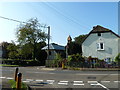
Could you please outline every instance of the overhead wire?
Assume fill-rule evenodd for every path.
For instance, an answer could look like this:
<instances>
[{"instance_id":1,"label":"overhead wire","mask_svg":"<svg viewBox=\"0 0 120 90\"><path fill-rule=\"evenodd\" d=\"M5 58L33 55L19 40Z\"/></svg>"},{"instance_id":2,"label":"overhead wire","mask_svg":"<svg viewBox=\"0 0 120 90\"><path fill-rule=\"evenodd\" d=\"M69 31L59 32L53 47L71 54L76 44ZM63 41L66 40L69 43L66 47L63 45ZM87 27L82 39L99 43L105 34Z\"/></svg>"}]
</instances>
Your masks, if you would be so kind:
<instances>
[{"instance_id":1,"label":"overhead wire","mask_svg":"<svg viewBox=\"0 0 120 90\"><path fill-rule=\"evenodd\" d=\"M60 14L60 16L63 16L67 21L71 21L73 23L82 27L83 28L88 29L88 27L84 26L80 23L78 22L79 21L69 15L61 13L63 12L59 10L61 9L59 9L54 6L53 5L53 4L45 2L43 2L44 4L53 10L58 14Z\"/></svg>"},{"instance_id":2,"label":"overhead wire","mask_svg":"<svg viewBox=\"0 0 120 90\"><path fill-rule=\"evenodd\" d=\"M0 17L0 18L8 20L17 22L22 23L27 23L25 22L24 22L17 20L5 17L1 16Z\"/></svg>"}]
</instances>

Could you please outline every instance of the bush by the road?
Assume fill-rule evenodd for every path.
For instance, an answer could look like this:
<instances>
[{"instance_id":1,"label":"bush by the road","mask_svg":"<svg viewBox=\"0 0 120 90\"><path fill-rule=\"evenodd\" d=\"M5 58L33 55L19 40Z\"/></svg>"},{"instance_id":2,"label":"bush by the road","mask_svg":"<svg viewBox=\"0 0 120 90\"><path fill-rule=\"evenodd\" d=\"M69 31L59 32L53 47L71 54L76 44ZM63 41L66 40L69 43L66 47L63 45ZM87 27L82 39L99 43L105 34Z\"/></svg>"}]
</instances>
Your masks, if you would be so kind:
<instances>
[{"instance_id":1,"label":"bush by the road","mask_svg":"<svg viewBox=\"0 0 120 90\"><path fill-rule=\"evenodd\" d=\"M14 65L25 66L39 66L43 64L38 61L32 60L2 60L2 64Z\"/></svg>"}]
</instances>

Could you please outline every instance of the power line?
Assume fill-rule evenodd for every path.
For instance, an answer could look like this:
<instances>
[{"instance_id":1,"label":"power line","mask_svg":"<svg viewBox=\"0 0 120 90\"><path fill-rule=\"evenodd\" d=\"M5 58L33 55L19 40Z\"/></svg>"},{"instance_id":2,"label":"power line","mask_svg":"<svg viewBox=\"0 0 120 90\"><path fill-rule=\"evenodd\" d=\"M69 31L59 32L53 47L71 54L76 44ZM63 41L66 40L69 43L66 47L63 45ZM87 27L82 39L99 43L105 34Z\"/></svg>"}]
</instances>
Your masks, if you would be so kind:
<instances>
[{"instance_id":1,"label":"power line","mask_svg":"<svg viewBox=\"0 0 120 90\"><path fill-rule=\"evenodd\" d=\"M52 4L48 3L44 2L46 3L43 2L44 4L53 10L58 14L59 14L64 17L67 21L70 21L76 24L77 25L79 25L84 28L88 29L88 27L81 25L81 23L77 22L79 21L74 18L69 16L71 15L66 15L62 13L64 12L60 11L61 10L57 8Z\"/></svg>"},{"instance_id":2,"label":"power line","mask_svg":"<svg viewBox=\"0 0 120 90\"><path fill-rule=\"evenodd\" d=\"M21 23L25 23L27 22L18 21L20 20L11 19L6 17L0 16L0 18L8 20L17 22Z\"/></svg>"}]
</instances>

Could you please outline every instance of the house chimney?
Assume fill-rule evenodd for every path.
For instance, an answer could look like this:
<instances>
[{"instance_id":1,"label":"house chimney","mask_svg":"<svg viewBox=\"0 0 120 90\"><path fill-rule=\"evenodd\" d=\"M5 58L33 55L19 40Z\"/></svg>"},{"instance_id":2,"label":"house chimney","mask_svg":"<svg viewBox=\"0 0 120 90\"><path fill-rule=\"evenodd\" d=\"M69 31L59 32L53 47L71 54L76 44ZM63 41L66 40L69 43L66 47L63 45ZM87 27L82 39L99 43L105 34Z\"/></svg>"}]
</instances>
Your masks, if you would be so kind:
<instances>
[{"instance_id":1,"label":"house chimney","mask_svg":"<svg viewBox=\"0 0 120 90\"><path fill-rule=\"evenodd\" d=\"M98 26L93 26L93 30L94 29Z\"/></svg>"}]
</instances>

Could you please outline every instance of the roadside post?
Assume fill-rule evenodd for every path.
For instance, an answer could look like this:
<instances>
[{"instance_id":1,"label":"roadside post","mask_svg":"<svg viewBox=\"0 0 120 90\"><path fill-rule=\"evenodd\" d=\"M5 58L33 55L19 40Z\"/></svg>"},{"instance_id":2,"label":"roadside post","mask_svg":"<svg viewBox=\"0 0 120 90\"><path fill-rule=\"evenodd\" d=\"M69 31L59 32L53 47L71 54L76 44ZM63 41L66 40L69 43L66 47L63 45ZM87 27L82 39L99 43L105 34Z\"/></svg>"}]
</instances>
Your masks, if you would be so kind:
<instances>
[{"instance_id":1,"label":"roadside post","mask_svg":"<svg viewBox=\"0 0 120 90\"><path fill-rule=\"evenodd\" d=\"M17 77L16 86L17 90L20 90L21 89L21 85L22 73L18 73Z\"/></svg>"},{"instance_id":2,"label":"roadside post","mask_svg":"<svg viewBox=\"0 0 120 90\"><path fill-rule=\"evenodd\" d=\"M15 82L17 79L18 68L16 68L15 75Z\"/></svg>"},{"instance_id":3,"label":"roadside post","mask_svg":"<svg viewBox=\"0 0 120 90\"><path fill-rule=\"evenodd\" d=\"M64 67L64 62L62 62L62 69L64 69L65 65Z\"/></svg>"}]
</instances>

